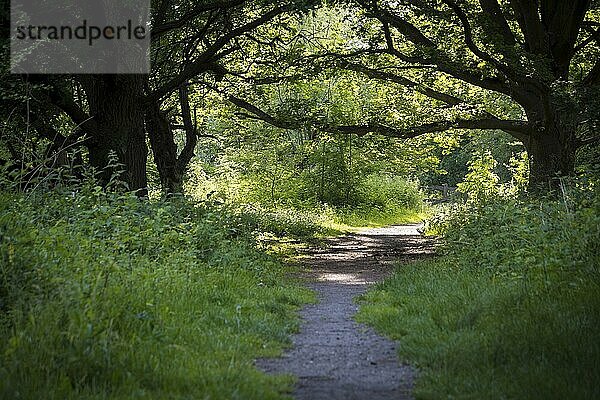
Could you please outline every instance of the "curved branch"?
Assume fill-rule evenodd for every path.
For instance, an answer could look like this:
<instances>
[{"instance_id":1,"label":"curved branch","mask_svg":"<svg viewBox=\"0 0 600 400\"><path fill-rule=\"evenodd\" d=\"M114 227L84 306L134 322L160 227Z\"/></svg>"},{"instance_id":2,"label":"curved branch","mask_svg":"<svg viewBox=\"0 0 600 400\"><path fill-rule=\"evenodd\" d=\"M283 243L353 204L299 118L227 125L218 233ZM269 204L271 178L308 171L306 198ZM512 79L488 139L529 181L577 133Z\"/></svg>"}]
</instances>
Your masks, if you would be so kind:
<instances>
[{"instance_id":1,"label":"curved branch","mask_svg":"<svg viewBox=\"0 0 600 400\"><path fill-rule=\"evenodd\" d=\"M216 55L223 56L228 52L219 53L222 49L234 39L268 22L274 18L292 9L291 5L285 5L273 9L260 17L252 21L233 29L219 38L210 46L195 60L186 66L180 74L152 92L146 97L146 101L151 102L160 99L179 87L186 82L205 72L218 68L216 61L220 58Z\"/></svg>"},{"instance_id":2,"label":"curved branch","mask_svg":"<svg viewBox=\"0 0 600 400\"><path fill-rule=\"evenodd\" d=\"M272 116L266 112L262 110L256 106L240 98L233 95L227 94L219 90L212 88L212 89L217 91L226 97L227 100L238 107L244 109L253 115L243 115L251 118L261 120L275 127L283 129L298 129L301 127L301 123L280 120Z\"/></svg>"},{"instance_id":3,"label":"curved branch","mask_svg":"<svg viewBox=\"0 0 600 400\"><path fill-rule=\"evenodd\" d=\"M503 13L498 0L479 0L482 10L489 16L490 20L498 34L502 37L503 42L507 45L512 46L517 42L515 37Z\"/></svg>"},{"instance_id":4,"label":"curved branch","mask_svg":"<svg viewBox=\"0 0 600 400\"><path fill-rule=\"evenodd\" d=\"M404 62L408 63L428 65L433 65L437 66L438 70L456 78L479 87L508 95L510 96L512 91L510 87L503 79L482 77L481 75L468 70L461 65L455 65L445 57L439 55L435 57L429 58L405 54L396 48L390 31L388 22L375 14L374 17L381 22L386 42L387 48L385 52L395 57ZM432 44L429 49L433 51L437 51L435 44ZM408 39L415 43L409 36ZM424 40L419 42L424 45Z\"/></svg>"},{"instance_id":5,"label":"curved branch","mask_svg":"<svg viewBox=\"0 0 600 400\"><path fill-rule=\"evenodd\" d=\"M174 30L182 27L187 23L198 17L198 16L204 12L220 9L230 8L244 4L248 0L233 0L231 1L219 1L207 4L199 4L194 7L194 9L184 14L178 19L162 23L151 30L151 39L155 40L168 33Z\"/></svg>"},{"instance_id":6,"label":"curved branch","mask_svg":"<svg viewBox=\"0 0 600 400\"><path fill-rule=\"evenodd\" d=\"M435 43L425 36L416 26L405 20L385 10L381 10L377 16L383 23L384 21L394 27L401 34L406 37L415 44L423 46L427 48L433 48L437 47Z\"/></svg>"},{"instance_id":7,"label":"curved branch","mask_svg":"<svg viewBox=\"0 0 600 400\"><path fill-rule=\"evenodd\" d=\"M532 130L531 126L527 121L519 120L504 120L492 117L480 119L457 119L453 121L440 121L407 128L395 128L382 124L377 123L360 125L333 125L316 121L284 121L271 115L245 100L232 95L227 94L221 90L208 86L214 90L223 95L233 104L249 112L251 114L242 114L242 116L263 121L273 126L283 129L299 129L303 126L309 125L326 132L332 133L365 135L369 133L374 133L397 138L413 138L430 133L442 132L447 130L456 129L502 130L521 140L528 138Z\"/></svg>"},{"instance_id":8,"label":"curved branch","mask_svg":"<svg viewBox=\"0 0 600 400\"><path fill-rule=\"evenodd\" d=\"M91 135L97 135L99 131L98 123L93 117L89 115L76 103L71 95L56 87L53 87L44 98L46 102L53 104L61 110L76 124L83 130L87 132Z\"/></svg>"},{"instance_id":9,"label":"curved branch","mask_svg":"<svg viewBox=\"0 0 600 400\"><path fill-rule=\"evenodd\" d=\"M482 60L490 63L502 73L511 79L517 82L535 83L533 81L518 73L511 67L497 60L489 54L479 48L474 41L472 26L471 25L467 15L463 9L453 0L441 0L452 9L459 19L464 31L465 43L470 51L476 56Z\"/></svg>"},{"instance_id":10,"label":"curved branch","mask_svg":"<svg viewBox=\"0 0 600 400\"><path fill-rule=\"evenodd\" d=\"M364 135L368 133L374 133L397 138L414 138L425 134L432 133L441 132L452 129L470 129L493 130L503 130L513 135L517 135L521 137L528 137L531 127L527 121L517 120L504 120L493 118L475 120L459 119L452 121L442 121L425 124L418 126L400 129L381 124L352 125L338 126L321 126L322 129L328 132L334 132L348 134Z\"/></svg>"},{"instance_id":11,"label":"curved branch","mask_svg":"<svg viewBox=\"0 0 600 400\"><path fill-rule=\"evenodd\" d=\"M443 102L449 105L453 106L465 103L462 99L433 89L408 79L404 77L379 70L370 68L357 64L345 62L340 67L365 74L368 78L383 80L396 83L403 86L414 89L419 92L429 97Z\"/></svg>"}]
</instances>

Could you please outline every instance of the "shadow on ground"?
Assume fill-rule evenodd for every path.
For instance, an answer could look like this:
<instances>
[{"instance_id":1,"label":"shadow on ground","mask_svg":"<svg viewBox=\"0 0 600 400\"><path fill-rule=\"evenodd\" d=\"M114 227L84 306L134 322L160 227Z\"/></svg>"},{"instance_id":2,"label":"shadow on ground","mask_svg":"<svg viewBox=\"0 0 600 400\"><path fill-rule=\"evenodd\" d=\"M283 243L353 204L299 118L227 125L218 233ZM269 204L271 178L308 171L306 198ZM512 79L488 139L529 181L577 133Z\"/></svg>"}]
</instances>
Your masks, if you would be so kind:
<instances>
[{"instance_id":1,"label":"shadow on ground","mask_svg":"<svg viewBox=\"0 0 600 400\"><path fill-rule=\"evenodd\" d=\"M354 321L353 316L358 308L352 299L368 290L369 285L380 281L392 272L397 262L409 262L433 254L434 240L422 237L418 231L419 225L404 225L382 228L365 229L356 233L328 240L325 247L307 249L304 253L305 276L309 287L317 291L320 303L306 307L301 313L303 321L300 332L293 337L293 347L282 358L257 360L257 366L266 372L276 374L288 373L299 377L293 395L297 399L366 399L370 400L397 399L410 399L414 374L413 368L399 363L396 354L395 343L380 336L371 329Z\"/></svg>"}]
</instances>

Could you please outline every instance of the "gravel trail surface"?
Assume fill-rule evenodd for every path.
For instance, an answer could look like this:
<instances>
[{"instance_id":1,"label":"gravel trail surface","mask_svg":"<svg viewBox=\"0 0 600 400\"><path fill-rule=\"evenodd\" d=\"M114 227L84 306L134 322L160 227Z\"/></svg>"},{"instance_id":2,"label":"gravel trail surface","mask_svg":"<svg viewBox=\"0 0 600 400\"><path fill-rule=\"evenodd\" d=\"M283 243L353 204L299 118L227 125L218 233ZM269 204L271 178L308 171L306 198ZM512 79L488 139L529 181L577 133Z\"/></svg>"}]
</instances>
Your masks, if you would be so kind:
<instances>
[{"instance_id":1,"label":"gravel trail surface","mask_svg":"<svg viewBox=\"0 0 600 400\"><path fill-rule=\"evenodd\" d=\"M303 322L300 331L293 339L293 346L282 358L257 360L257 366L266 372L276 374L288 373L299 377L292 397L299 400L337 399L365 399L369 400L410 399L414 374L413 368L399 363L396 354L396 344L353 320L358 307L354 302L354 298L364 293L370 285L380 281L392 272L396 261L406 262L431 255L433 251L433 240L421 236L418 231L419 225L401 225L382 228L365 229L356 233L328 240L326 247L307 249L304 264L308 286L318 292L319 303L303 308L301 314Z\"/></svg>"}]
</instances>

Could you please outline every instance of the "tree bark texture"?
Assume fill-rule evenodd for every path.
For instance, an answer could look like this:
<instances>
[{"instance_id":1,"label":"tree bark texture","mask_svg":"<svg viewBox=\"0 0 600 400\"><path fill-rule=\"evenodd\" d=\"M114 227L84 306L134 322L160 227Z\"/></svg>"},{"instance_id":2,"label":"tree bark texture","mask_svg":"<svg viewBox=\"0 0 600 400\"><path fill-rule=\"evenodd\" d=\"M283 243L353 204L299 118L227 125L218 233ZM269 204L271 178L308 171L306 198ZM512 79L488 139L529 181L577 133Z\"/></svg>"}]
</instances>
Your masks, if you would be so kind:
<instances>
[{"instance_id":1,"label":"tree bark texture","mask_svg":"<svg viewBox=\"0 0 600 400\"><path fill-rule=\"evenodd\" d=\"M88 100L90 117L94 120L97 127L88 145L90 164L100 172L100 178L103 184L107 184L114 172L107 168L110 161L109 153L114 152L119 163L123 165L124 174L121 178L128 184L130 190L135 191L142 196L147 195L147 182L146 167L148 151L145 138L144 115L142 106L143 92L143 75L90 75L81 79Z\"/></svg>"}]
</instances>

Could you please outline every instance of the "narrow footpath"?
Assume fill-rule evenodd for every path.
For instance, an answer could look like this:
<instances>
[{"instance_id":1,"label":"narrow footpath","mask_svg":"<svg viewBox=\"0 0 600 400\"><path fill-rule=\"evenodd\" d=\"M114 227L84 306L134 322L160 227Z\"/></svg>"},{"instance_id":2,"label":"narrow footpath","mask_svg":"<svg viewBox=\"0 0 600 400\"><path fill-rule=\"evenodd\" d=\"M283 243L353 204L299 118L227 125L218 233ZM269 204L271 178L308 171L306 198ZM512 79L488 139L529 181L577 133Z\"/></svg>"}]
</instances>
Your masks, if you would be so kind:
<instances>
[{"instance_id":1,"label":"narrow footpath","mask_svg":"<svg viewBox=\"0 0 600 400\"><path fill-rule=\"evenodd\" d=\"M401 365L397 359L395 343L380 336L367 326L356 323L352 318L358 309L353 298L364 293L369 285L382 280L393 271L396 262L406 262L430 255L433 251L433 240L421 236L417 230L419 225L403 225L369 229L329 240L325 248L313 248L306 251L305 272L309 287L318 292L319 302L303 309L301 313L303 322L300 331L293 339L293 346L282 358L257 360L257 366L266 372L276 374L293 374L299 378L292 396L297 400L340 399L364 399L368 400L411 399L414 370L408 365Z\"/></svg>"}]
</instances>

